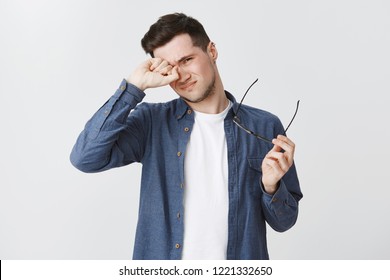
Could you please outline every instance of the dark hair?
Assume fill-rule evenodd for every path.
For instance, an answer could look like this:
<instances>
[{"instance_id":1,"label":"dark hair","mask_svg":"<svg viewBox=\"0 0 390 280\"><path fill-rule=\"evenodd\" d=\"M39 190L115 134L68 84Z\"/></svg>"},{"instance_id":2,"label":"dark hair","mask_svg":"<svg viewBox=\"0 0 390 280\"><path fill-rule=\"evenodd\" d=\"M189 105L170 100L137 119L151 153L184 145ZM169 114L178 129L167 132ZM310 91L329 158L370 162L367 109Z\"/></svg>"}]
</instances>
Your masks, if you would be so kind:
<instances>
[{"instance_id":1,"label":"dark hair","mask_svg":"<svg viewBox=\"0 0 390 280\"><path fill-rule=\"evenodd\" d=\"M206 52L210 40L203 27L201 23L195 19L186 15L182 13L176 13L172 14L168 14L160 17L158 21L152 25L141 41L141 44L146 53L149 53L153 58L154 56L153 51L157 48L162 46L169 42L176 36L182 34L189 34L192 40L193 45L199 47Z\"/></svg>"}]
</instances>

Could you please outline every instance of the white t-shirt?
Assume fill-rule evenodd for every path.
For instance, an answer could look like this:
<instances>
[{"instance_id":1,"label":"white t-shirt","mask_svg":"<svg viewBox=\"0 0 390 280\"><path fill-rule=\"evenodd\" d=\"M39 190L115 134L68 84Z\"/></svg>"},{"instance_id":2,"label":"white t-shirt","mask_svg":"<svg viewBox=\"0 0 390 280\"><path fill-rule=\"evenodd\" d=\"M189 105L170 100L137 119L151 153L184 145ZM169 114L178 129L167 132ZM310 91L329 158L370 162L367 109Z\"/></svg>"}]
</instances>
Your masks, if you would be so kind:
<instances>
[{"instance_id":1,"label":"white t-shirt","mask_svg":"<svg viewBox=\"0 0 390 280\"><path fill-rule=\"evenodd\" d=\"M229 101L229 106L222 112L218 114L207 114L195 111L195 120L189 141L186 148L184 168L185 175L184 194L184 238L182 255L182 259L226 259L228 234L228 205L229 201L228 192L228 174L227 147L224 126L224 119L232 105Z\"/></svg>"}]
</instances>

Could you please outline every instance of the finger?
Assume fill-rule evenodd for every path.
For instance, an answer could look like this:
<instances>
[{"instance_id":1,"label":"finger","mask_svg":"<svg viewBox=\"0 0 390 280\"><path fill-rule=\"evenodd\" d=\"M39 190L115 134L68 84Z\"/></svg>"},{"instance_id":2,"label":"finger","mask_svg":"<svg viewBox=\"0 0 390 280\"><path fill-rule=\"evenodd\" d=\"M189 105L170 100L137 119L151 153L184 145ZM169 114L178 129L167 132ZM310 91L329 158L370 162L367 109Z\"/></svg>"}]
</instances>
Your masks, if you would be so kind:
<instances>
[{"instance_id":1,"label":"finger","mask_svg":"<svg viewBox=\"0 0 390 280\"><path fill-rule=\"evenodd\" d=\"M160 72L167 68L168 67L173 67L166 61L161 61L161 63L155 67L156 68L152 71L155 72Z\"/></svg>"},{"instance_id":2,"label":"finger","mask_svg":"<svg viewBox=\"0 0 390 280\"><path fill-rule=\"evenodd\" d=\"M287 160L288 167L291 167L292 163L293 164L295 148L295 144L285 136L281 137L278 136L278 138L273 140L274 145L280 147L280 150L277 149L273 149L269 152L279 151L278 152L282 149L284 150L283 153L284 158Z\"/></svg>"},{"instance_id":3,"label":"finger","mask_svg":"<svg viewBox=\"0 0 390 280\"><path fill-rule=\"evenodd\" d=\"M295 145L291 140L284 136L280 135L278 135L278 137L272 140L272 143L280 147L285 151L291 154L293 154L295 149Z\"/></svg>"},{"instance_id":4,"label":"finger","mask_svg":"<svg viewBox=\"0 0 390 280\"><path fill-rule=\"evenodd\" d=\"M273 142L275 139L273 139L272 142L274 144L274 145L270 151L271 152L278 152L282 151L282 150L281 146L277 145L274 143Z\"/></svg>"},{"instance_id":5,"label":"finger","mask_svg":"<svg viewBox=\"0 0 390 280\"><path fill-rule=\"evenodd\" d=\"M177 66L174 66L171 71L171 75L175 78L175 80L179 79L180 75L179 77L178 68Z\"/></svg>"},{"instance_id":6,"label":"finger","mask_svg":"<svg viewBox=\"0 0 390 280\"><path fill-rule=\"evenodd\" d=\"M293 146L295 145L293 141L291 139L284 135L279 134L277 137L277 139L281 140L287 143L292 146Z\"/></svg>"},{"instance_id":7,"label":"finger","mask_svg":"<svg viewBox=\"0 0 390 280\"><path fill-rule=\"evenodd\" d=\"M166 76L164 76L164 82L168 84L173 82L179 79L179 75L177 71L177 66L174 67L168 72Z\"/></svg>"},{"instance_id":8,"label":"finger","mask_svg":"<svg viewBox=\"0 0 390 280\"><path fill-rule=\"evenodd\" d=\"M266 155L267 158L275 160L279 165L281 170L285 172L287 172L292 164L293 163L290 163L288 159L285 154L286 153L273 152Z\"/></svg>"},{"instance_id":9,"label":"finger","mask_svg":"<svg viewBox=\"0 0 390 280\"><path fill-rule=\"evenodd\" d=\"M149 61L150 66L149 67L150 71L154 71L162 62L163 60L160 58L151 58Z\"/></svg>"},{"instance_id":10,"label":"finger","mask_svg":"<svg viewBox=\"0 0 390 280\"><path fill-rule=\"evenodd\" d=\"M265 158L267 159L264 159L263 164L267 167L272 169L274 174L274 177L276 177L277 181L282 177L285 173L282 169L277 160L269 158Z\"/></svg>"},{"instance_id":11,"label":"finger","mask_svg":"<svg viewBox=\"0 0 390 280\"><path fill-rule=\"evenodd\" d=\"M283 158L287 161L289 167L293 164L294 156L294 152L289 150L287 148L282 152L279 153L283 154Z\"/></svg>"},{"instance_id":12,"label":"finger","mask_svg":"<svg viewBox=\"0 0 390 280\"><path fill-rule=\"evenodd\" d=\"M158 73L163 74L161 75L166 75L170 74L173 67L170 65L169 65L165 67L160 69L159 71L158 69Z\"/></svg>"}]
</instances>

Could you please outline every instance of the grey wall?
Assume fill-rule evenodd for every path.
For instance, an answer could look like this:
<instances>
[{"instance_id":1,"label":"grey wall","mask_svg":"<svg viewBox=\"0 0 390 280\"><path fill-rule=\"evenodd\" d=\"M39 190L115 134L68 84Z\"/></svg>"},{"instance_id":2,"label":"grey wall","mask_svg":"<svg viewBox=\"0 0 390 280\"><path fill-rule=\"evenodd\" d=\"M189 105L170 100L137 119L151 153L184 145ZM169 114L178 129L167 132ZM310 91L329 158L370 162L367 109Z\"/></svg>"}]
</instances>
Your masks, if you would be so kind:
<instances>
[{"instance_id":1,"label":"grey wall","mask_svg":"<svg viewBox=\"0 0 390 280\"><path fill-rule=\"evenodd\" d=\"M296 161L304 197L301 202L299 222L290 231L280 234L270 230L268 235L270 255L273 259L390 259L389 182L389 134L390 4L384 0L270 1L212 1L208 0L176 1L98 1L0 0L0 130L0 259L131 259L137 216L141 165L136 164L99 174L83 174L70 165L68 157L77 136L90 116L113 94L122 79L130 74L134 67L147 58L140 46L140 39L154 21L163 14L182 11L200 20L219 49L218 65L226 88L239 99L256 76L260 78L245 103L268 110L278 115L285 124L293 113L296 100L301 99L301 109L288 135L297 143ZM146 102L162 102L176 97L169 87L147 91Z\"/></svg>"}]
</instances>

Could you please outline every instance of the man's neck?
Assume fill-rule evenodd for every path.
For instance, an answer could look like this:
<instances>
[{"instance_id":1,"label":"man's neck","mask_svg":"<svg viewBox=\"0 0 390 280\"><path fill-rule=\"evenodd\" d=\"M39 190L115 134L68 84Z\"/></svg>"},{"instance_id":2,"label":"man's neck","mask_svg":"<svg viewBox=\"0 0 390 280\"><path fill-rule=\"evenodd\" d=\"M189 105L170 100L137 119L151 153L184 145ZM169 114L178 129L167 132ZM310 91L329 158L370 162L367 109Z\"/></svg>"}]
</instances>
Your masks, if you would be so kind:
<instances>
[{"instance_id":1,"label":"man's neck","mask_svg":"<svg viewBox=\"0 0 390 280\"><path fill-rule=\"evenodd\" d=\"M188 101L186 101L189 106L194 110L200 112L208 114L216 114L220 113L226 109L229 103L229 101L225 93L223 86L221 82L217 82L215 86L215 92L202 101L197 103L193 103Z\"/></svg>"}]
</instances>

